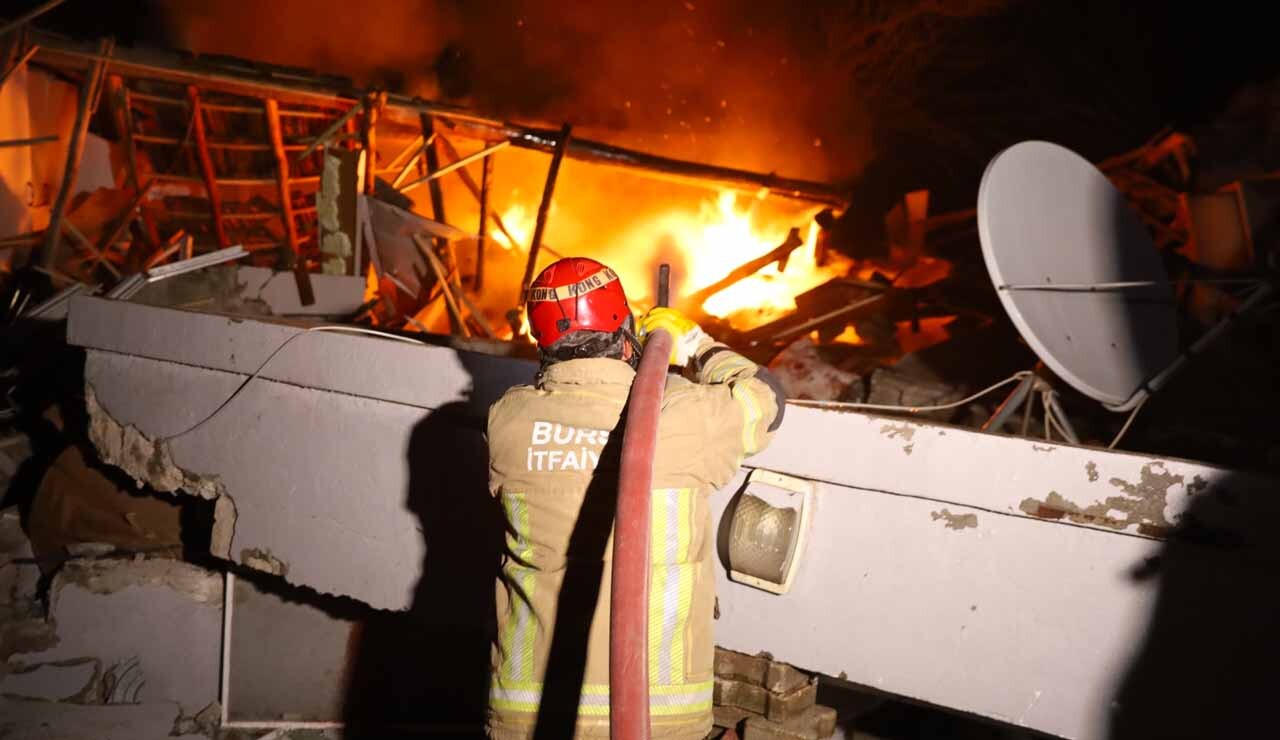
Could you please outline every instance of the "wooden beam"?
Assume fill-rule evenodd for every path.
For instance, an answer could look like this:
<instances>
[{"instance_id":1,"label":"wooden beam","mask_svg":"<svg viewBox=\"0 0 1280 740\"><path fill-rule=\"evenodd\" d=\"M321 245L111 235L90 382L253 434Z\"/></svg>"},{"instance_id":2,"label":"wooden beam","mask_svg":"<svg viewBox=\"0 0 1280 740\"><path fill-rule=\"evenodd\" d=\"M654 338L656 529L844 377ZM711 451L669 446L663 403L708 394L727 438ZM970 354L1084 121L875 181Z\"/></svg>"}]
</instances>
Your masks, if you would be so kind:
<instances>
[{"instance_id":1,"label":"wooden beam","mask_svg":"<svg viewBox=\"0 0 1280 740\"><path fill-rule=\"evenodd\" d=\"M438 222L447 223L441 186L437 180L429 180L429 186L433 217ZM439 157L435 146L427 146L425 152L425 163L428 177L440 169ZM434 119L428 114L421 114L420 120L424 141L434 138Z\"/></svg>"},{"instance_id":2,"label":"wooden beam","mask_svg":"<svg viewBox=\"0 0 1280 740\"><path fill-rule=\"evenodd\" d=\"M137 191L127 208L123 210L115 226L101 244L101 250L104 254L120 237L128 226L138 216L138 212L145 197L156 182L154 178Z\"/></svg>"},{"instance_id":3,"label":"wooden beam","mask_svg":"<svg viewBox=\"0 0 1280 740\"><path fill-rule=\"evenodd\" d=\"M584 139L574 139L566 156L578 160L628 169L639 176L715 188L728 187L755 194L763 188L776 196L843 207L848 205L848 192L844 186L781 177L773 173L761 173L669 158ZM174 56L172 62L158 61L154 52L125 50L111 60L113 69L125 70L130 76L143 76L186 84L199 84L202 88L255 97L269 96L299 104L325 106L360 104L327 81L275 78L268 81L229 71L197 72L182 68ZM553 152L558 138L556 131L505 122L451 105L421 100L404 95L388 95L386 117L406 120L411 116L425 113L448 119L477 133L476 138L509 139L514 147ZM79 44L47 34L39 34L38 40L42 47L41 57L84 60L100 58Z\"/></svg>"},{"instance_id":4,"label":"wooden beam","mask_svg":"<svg viewBox=\"0 0 1280 740\"><path fill-rule=\"evenodd\" d=\"M279 117L278 101L269 98L264 100L268 131L276 162L278 191L280 202L280 211L285 230L286 239L299 264L303 261L298 240L297 230L293 214L289 174L289 165L284 149Z\"/></svg>"},{"instance_id":5,"label":"wooden beam","mask_svg":"<svg viewBox=\"0 0 1280 740\"><path fill-rule=\"evenodd\" d=\"M55 264L62 231L61 226L83 154L90 117L89 108L96 94L99 82L105 69L105 53L111 43L105 40L100 42L101 56L90 67L82 83L61 185L51 210L49 227L46 231L46 239L43 257L43 265L51 269Z\"/></svg>"},{"instance_id":6,"label":"wooden beam","mask_svg":"<svg viewBox=\"0 0 1280 740\"><path fill-rule=\"evenodd\" d=\"M460 170L469 164L479 159L486 159L501 150L510 146L510 141L502 141L459 159L423 177L408 183L399 188L400 192L404 193L424 183L432 182L455 170Z\"/></svg>"},{"instance_id":7,"label":"wooden beam","mask_svg":"<svg viewBox=\"0 0 1280 740\"><path fill-rule=\"evenodd\" d=\"M257 151L268 152L274 149L269 145L250 142L232 141L207 139L207 149L214 149L244 151ZM134 138L137 142L174 146L184 146L188 140L174 137L135 134ZM304 149L306 145L300 144L284 144L284 150L293 151ZM210 110L210 106L206 104L201 106L205 110Z\"/></svg>"},{"instance_id":8,"label":"wooden beam","mask_svg":"<svg viewBox=\"0 0 1280 740\"><path fill-rule=\"evenodd\" d=\"M520 309L516 312L514 328L519 326L519 315L524 309L529 287L533 279L538 255L548 216L560 167L571 138L571 126L567 123L562 126L559 140L553 153L536 219L535 228L530 247L524 275L521 284L521 292L517 304Z\"/></svg>"},{"instance_id":9,"label":"wooden beam","mask_svg":"<svg viewBox=\"0 0 1280 740\"><path fill-rule=\"evenodd\" d=\"M13 74L31 59L39 49L39 45L32 45L25 53L0 75L0 89L2 89L5 83L10 77Z\"/></svg>"},{"instance_id":10,"label":"wooden beam","mask_svg":"<svg viewBox=\"0 0 1280 740\"><path fill-rule=\"evenodd\" d=\"M490 219L498 230L507 240L509 244L515 246L518 241L508 230L499 213L495 210L490 210ZM465 169L458 171L459 176L478 202L482 199L482 189ZM447 154L454 161L461 159L460 155L449 139L441 134L434 135ZM558 258L563 256L547 244L543 244L542 248Z\"/></svg>"},{"instance_id":11,"label":"wooden beam","mask_svg":"<svg viewBox=\"0 0 1280 740\"><path fill-rule=\"evenodd\" d=\"M218 188L216 174L209 151L202 105L198 89L194 85L187 88L187 95L191 111L193 133L198 162L204 182L215 232L219 248L225 248L230 245L223 222L221 193Z\"/></svg>"},{"instance_id":12,"label":"wooden beam","mask_svg":"<svg viewBox=\"0 0 1280 740\"><path fill-rule=\"evenodd\" d=\"M688 306L699 311L706 300L734 284L754 274L769 264L786 260L795 249L805 244L799 235L798 229L792 227L783 243L766 254L751 260L732 270L724 277L690 295L684 302Z\"/></svg>"},{"instance_id":13,"label":"wooden beam","mask_svg":"<svg viewBox=\"0 0 1280 740\"><path fill-rule=\"evenodd\" d=\"M483 289L486 247L487 243L487 223L489 219L489 198L493 167L493 158L485 158L482 164L481 183L480 187L478 236L476 250L476 266L473 281L473 287L478 296Z\"/></svg>"},{"instance_id":14,"label":"wooden beam","mask_svg":"<svg viewBox=\"0 0 1280 740\"><path fill-rule=\"evenodd\" d=\"M90 257L94 262L94 269L100 264L104 265L117 279L121 278L121 274L117 269L106 257L103 251L95 245L69 220L63 220L60 226L89 253Z\"/></svg>"},{"instance_id":15,"label":"wooden beam","mask_svg":"<svg viewBox=\"0 0 1280 740\"><path fill-rule=\"evenodd\" d=\"M23 14L15 19L4 24L0 29L0 37L6 36L9 32L27 24L38 17L62 4L65 0L47 0L47 1Z\"/></svg>"},{"instance_id":16,"label":"wooden beam","mask_svg":"<svg viewBox=\"0 0 1280 740\"><path fill-rule=\"evenodd\" d=\"M60 138L55 134L22 139L4 140L0 140L0 148L9 148L35 146L41 144L57 142Z\"/></svg>"},{"instance_id":17,"label":"wooden beam","mask_svg":"<svg viewBox=\"0 0 1280 740\"><path fill-rule=\"evenodd\" d=\"M417 155L422 149L424 142L423 134L419 134L387 164L388 168L393 169L412 161L407 159Z\"/></svg>"},{"instance_id":18,"label":"wooden beam","mask_svg":"<svg viewBox=\"0 0 1280 740\"><path fill-rule=\"evenodd\" d=\"M412 238L429 265L443 294L455 332L459 332L464 336L469 337L470 335L453 290L449 282L446 270L434 253L433 248L421 234L414 234Z\"/></svg>"},{"instance_id":19,"label":"wooden beam","mask_svg":"<svg viewBox=\"0 0 1280 740\"><path fill-rule=\"evenodd\" d=\"M300 162L319 147L323 145L357 113L364 108L362 103L358 102L325 129L323 133L314 140L302 152L295 161ZM278 119L278 104L276 104L277 116Z\"/></svg>"},{"instance_id":20,"label":"wooden beam","mask_svg":"<svg viewBox=\"0 0 1280 740\"><path fill-rule=\"evenodd\" d=\"M43 232L29 232L29 233L8 237L0 238L0 249L36 246L44 241L44 237Z\"/></svg>"},{"instance_id":21,"label":"wooden beam","mask_svg":"<svg viewBox=\"0 0 1280 740\"><path fill-rule=\"evenodd\" d=\"M137 193L141 187L141 180L139 176L132 112L132 94L120 75L110 75L107 80L109 101L112 109L112 118L117 136L125 147L126 185ZM162 243L155 220L148 209L141 208L141 220L147 246L154 251L160 249Z\"/></svg>"},{"instance_id":22,"label":"wooden beam","mask_svg":"<svg viewBox=\"0 0 1280 740\"><path fill-rule=\"evenodd\" d=\"M371 92L366 97L364 108L365 114L361 122L361 135L362 145L365 152L365 180L363 184L363 192L367 195L373 195L376 189L377 147L376 125L386 98L385 93Z\"/></svg>"},{"instance_id":23,"label":"wooden beam","mask_svg":"<svg viewBox=\"0 0 1280 740\"><path fill-rule=\"evenodd\" d=\"M447 225L442 188L438 179L430 177L440 169L438 151L434 145L425 146L424 153L425 166L427 173L423 181L428 182L434 220ZM445 275L452 277L452 286L455 292L462 291L459 271L457 267L456 250L451 240L437 240L436 245L443 250L445 258ZM423 114L419 118L424 143L439 138L436 133L434 121L429 115ZM454 332L466 330L464 326L453 326Z\"/></svg>"}]
</instances>

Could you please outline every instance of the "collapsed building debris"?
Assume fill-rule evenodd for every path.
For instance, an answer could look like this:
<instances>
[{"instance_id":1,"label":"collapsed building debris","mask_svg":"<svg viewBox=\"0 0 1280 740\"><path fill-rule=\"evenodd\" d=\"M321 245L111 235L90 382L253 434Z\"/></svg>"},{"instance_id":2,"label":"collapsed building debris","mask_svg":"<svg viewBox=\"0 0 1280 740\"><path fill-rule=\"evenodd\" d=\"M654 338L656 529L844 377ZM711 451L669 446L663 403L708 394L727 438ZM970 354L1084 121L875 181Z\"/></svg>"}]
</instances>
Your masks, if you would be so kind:
<instances>
[{"instance_id":1,"label":"collapsed building debris","mask_svg":"<svg viewBox=\"0 0 1280 740\"><path fill-rule=\"evenodd\" d=\"M717 641L727 649L750 653L767 650L788 663L897 694L1066 736L1090 735L1104 721L1090 698L1111 689L1117 667L1142 629L1155 592L1125 575L1152 554L1189 511L1213 523L1216 538L1253 543L1222 557L1241 557L1264 544L1273 481L1197 463L1161 459L1156 482L1146 456L988 434L918 421L793 406L772 445L749 465L819 483L813 525L790 592L784 598L718 577ZM99 424L130 425L141 439L167 439L165 465L133 468L143 479L175 466L183 479L218 482L217 495L234 503L234 526L223 556L323 593L350 596L374 608L411 609L415 583L439 564L432 555L448 528L476 527L481 516L458 491L482 491L487 465L476 419L504 389L533 375L533 363L372 337L342 335L79 296L71 301L70 339L87 349L86 372ZM1086 511L1124 499L1138 517L1116 521L1059 515L1022 504L1052 493ZM981 662L1002 679L998 692L973 684L965 671L919 671L915 657L936 666L942 652L949 666ZM1068 681L1040 654L1049 633L1080 658ZM712 513L724 524L742 477L712 497ZM310 448L281 447L275 440L305 426ZM965 528L950 528L935 514L944 508ZM263 360L291 337L306 333L268 363ZM945 650L920 646L921 635L933 634ZM1230 506L1258 507L1254 515L1241 519ZM359 445L361 465L347 463L352 445ZM899 587L904 572L912 573L912 589ZM310 513L303 527L296 513L301 505ZM830 590L832 578L848 584L847 590ZM483 533L466 531L468 543L483 540ZM884 625L885 608L902 617ZM966 634L959 644L941 635ZM904 536L920 546L900 548Z\"/></svg>"},{"instance_id":2,"label":"collapsed building debris","mask_svg":"<svg viewBox=\"0 0 1280 740\"><path fill-rule=\"evenodd\" d=\"M532 355L519 319L499 309L522 295L541 254L560 254L544 243L559 163L567 158L841 207L845 194L830 186L642 155L549 131L488 120L456 109L264 67L233 69L217 59L178 60L39 36L17 64L76 112L55 135L14 139L23 147L48 144L66 166L49 203L23 216L0 250L36 257L47 284L14 292L13 315L70 320L70 341L86 350L84 397L91 441L102 459L153 490L212 500L211 563L119 558L69 561L48 578L46 615L38 604L44 551L62 546L75 557L124 551L176 556L175 511L156 504L149 512L75 496L121 494L115 485L88 474L80 449L55 458L26 524L31 547L10 510L0 522L0 696L0 734L46 723L56 733L130 737L342 720L354 654L375 641L359 621L373 609L411 610L428 570L441 567L440 525L469 519L438 507L443 496L483 489L481 414L503 389L533 377L534 364L500 355ZM1097 697L1107 697L1157 597L1132 574L1188 526L1199 540L1238 548L1204 556L1212 570L1244 563L1264 548L1273 482L1206 464L986 435L937 424L795 407L770 452L746 464L804 478L821 494L810 543L797 555L800 576L790 597L767 596L717 574L719 639L746 654L768 649L797 665L919 700L1067 737L1098 734L1109 719ZM729 248L700 268L686 243L683 301L722 337L774 366L791 398L913 408L952 405L981 384L955 370L989 359L984 352L947 364L921 359L932 346L962 345L999 320L985 281L974 277L974 211L928 215L929 192L910 192L886 217L883 249L833 245L822 213L787 214L775 236L754 228L753 209L728 196L697 228L727 228ZM1242 270L1258 261L1276 204L1265 184L1192 194L1188 137L1172 133L1100 166L1127 192L1164 249L1216 270ZM823 738L834 732L835 712L817 704L819 680L770 659L718 651L717 724L751 738ZM520 149L554 156L532 220L491 202L495 160ZM313 323L323 318L412 333L438 347L331 333ZM1202 319L1231 306L1231 295L1200 283L1189 288ZM110 536L84 534L71 514L79 506L111 517ZM924 417L978 427L991 409L941 408ZM731 524L740 480L715 495L712 515ZM1081 657L1065 677L1045 658L1046 643ZM6 477L30 456L22 439L0 451ZM660 219L647 233L640 265L670 236ZM254 571L224 594L222 575L203 566ZM981 663L997 678L978 686L963 667ZM96 133L91 101L101 97L109 127ZM444 182L466 185L465 207L446 197ZM1254 586L1246 569L1225 578ZM906 460L889 471L867 462Z\"/></svg>"}]
</instances>

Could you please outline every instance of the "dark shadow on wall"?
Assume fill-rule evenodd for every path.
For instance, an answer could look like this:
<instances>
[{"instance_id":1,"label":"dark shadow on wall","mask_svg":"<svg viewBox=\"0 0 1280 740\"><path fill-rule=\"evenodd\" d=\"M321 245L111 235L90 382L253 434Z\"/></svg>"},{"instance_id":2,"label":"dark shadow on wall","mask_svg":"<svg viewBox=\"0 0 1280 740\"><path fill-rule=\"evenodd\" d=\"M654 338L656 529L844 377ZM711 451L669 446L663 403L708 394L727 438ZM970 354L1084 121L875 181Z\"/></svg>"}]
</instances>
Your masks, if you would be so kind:
<instances>
[{"instance_id":1,"label":"dark shadow on wall","mask_svg":"<svg viewBox=\"0 0 1280 740\"><path fill-rule=\"evenodd\" d=\"M484 433L488 407L510 386L531 381L535 367L530 363L458 352L473 382L469 398L432 410L413 429L406 452L409 477L406 505L419 520L426 553L410 609L403 612L378 612L364 621L353 636L344 713L345 737L354 739L391 738L403 727L456 737L483 737L489 685L490 647L495 628L494 591L504 545L502 508L488 493L488 454Z\"/></svg>"},{"instance_id":2,"label":"dark shadow on wall","mask_svg":"<svg viewBox=\"0 0 1280 740\"><path fill-rule=\"evenodd\" d=\"M1250 737L1275 735L1275 690L1280 680L1280 591L1276 587L1280 569L1280 540L1274 527L1280 513L1280 485L1237 474L1197 495L1174 533L1157 555L1131 575L1136 582L1156 581L1158 591L1147 632L1112 703L1109 736L1115 740Z\"/></svg>"},{"instance_id":3,"label":"dark shadow on wall","mask_svg":"<svg viewBox=\"0 0 1280 740\"><path fill-rule=\"evenodd\" d=\"M564 575L556 605L556 619L549 646L542 698L533 735L535 740L556 740L573 737L587 667L589 634L597 615L597 609L611 555L607 548L617 508L617 493L625 414L610 434L588 488L567 545Z\"/></svg>"}]
</instances>

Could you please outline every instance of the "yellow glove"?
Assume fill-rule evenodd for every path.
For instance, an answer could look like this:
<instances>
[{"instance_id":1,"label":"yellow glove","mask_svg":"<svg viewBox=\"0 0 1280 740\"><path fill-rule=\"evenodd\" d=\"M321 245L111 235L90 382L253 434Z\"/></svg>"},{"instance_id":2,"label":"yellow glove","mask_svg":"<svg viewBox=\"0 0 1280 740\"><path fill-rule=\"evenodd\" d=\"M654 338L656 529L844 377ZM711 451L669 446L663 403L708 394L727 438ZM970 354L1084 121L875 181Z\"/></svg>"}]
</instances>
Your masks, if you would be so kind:
<instances>
[{"instance_id":1,"label":"yellow glove","mask_svg":"<svg viewBox=\"0 0 1280 740\"><path fill-rule=\"evenodd\" d=\"M639 336L642 341L647 341L647 337L655 330L664 329L672 336L673 342L670 364L683 367L705 347L711 345L714 341L701 329L698 324L675 309L662 307L655 307L642 316L639 322Z\"/></svg>"}]
</instances>

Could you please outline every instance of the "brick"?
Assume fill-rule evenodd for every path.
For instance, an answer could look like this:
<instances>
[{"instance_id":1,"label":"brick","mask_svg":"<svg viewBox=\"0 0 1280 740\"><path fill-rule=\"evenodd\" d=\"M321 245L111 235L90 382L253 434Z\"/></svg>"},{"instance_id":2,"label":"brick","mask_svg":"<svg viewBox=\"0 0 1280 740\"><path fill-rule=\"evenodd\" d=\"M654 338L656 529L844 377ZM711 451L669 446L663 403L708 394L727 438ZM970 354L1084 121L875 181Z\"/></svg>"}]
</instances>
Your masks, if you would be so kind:
<instances>
[{"instance_id":1,"label":"brick","mask_svg":"<svg viewBox=\"0 0 1280 740\"><path fill-rule=\"evenodd\" d=\"M748 717L743 726L742 740L822 740L829 737L834 733L837 715L834 709L821 706L812 706L800 715L785 722L775 722L759 716Z\"/></svg>"},{"instance_id":2,"label":"brick","mask_svg":"<svg viewBox=\"0 0 1280 740\"><path fill-rule=\"evenodd\" d=\"M800 687L784 694L766 692L766 708L764 713L770 721L781 722L799 716L814 706L816 702L817 680L813 678Z\"/></svg>"},{"instance_id":3,"label":"brick","mask_svg":"<svg viewBox=\"0 0 1280 740\"><path fill-rule=\"evenodd\" d=\"M728 729L735 729L746 719L753 716L758 716L747 710L731 706L713 706L713 726Z\"/></svg>"},{"instance_id":4,"label":"brick","mask_svg":"<svg viewBox=\"0 0 1280 740\"><path fill-rule=\"evenodd\" d=\"M804 686L810 679L809 675L787 664L783 663L770 661L768 664L763 685L770 692L781 694L789 693Z\"/></svg>"},{"instance_id":5,"label":"brick","mask_svg":"<svg viewBox=\"0 0 1280 740\"><path fill-rule=\"evenodd\" d=\"M714 685L713 698L713 705L735 707L762 715L767 713L770 699L770 695L763 687L754 685L743 681L717 678Z\"/></svg>"},{"instance_id":6,"label":"brick","mask_svg":"<svg viewBox=\"0 0 1280 740\"><path fill-rule=\"evenodd\" d=\"M767 672L771 661L767 658L759 656L750 656L732 651L716 648L714 670L715 676L747 683L756 686L764 686Z\"/></svg>"}]
</instances>

